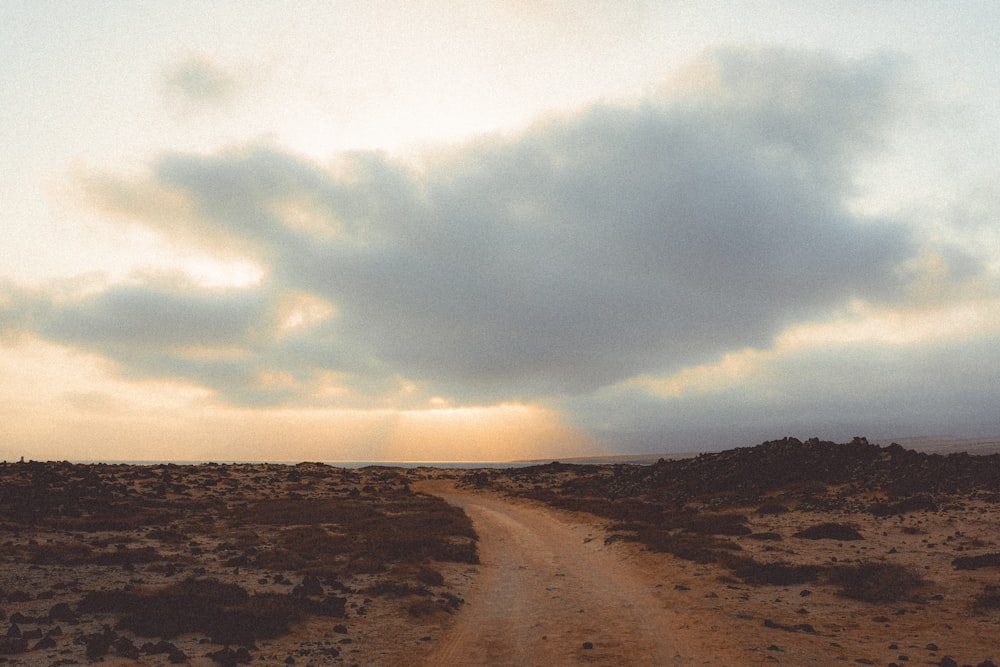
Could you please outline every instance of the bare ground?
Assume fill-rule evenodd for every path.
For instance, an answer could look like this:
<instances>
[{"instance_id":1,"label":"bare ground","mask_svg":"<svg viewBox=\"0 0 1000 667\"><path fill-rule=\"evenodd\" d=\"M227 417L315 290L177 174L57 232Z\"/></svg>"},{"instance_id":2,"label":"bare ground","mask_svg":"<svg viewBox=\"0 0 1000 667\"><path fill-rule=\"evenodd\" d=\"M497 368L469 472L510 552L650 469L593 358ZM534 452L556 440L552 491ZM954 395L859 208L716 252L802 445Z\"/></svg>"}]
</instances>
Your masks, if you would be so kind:
<instances>
[{"instance_id":1,"label":"bare ground","mask_svg":"<svg viewBox=\"0 0 1000 667\"><path fill-rule=\"evenodd\" d=\"M425 482L420 490L437 494L466 511L479 534L480 570L466 594L466 605L425 661L425 666L456 665L705 665L740 664L725 657L734 655L723 632L714 637L690 630L682 610L676 611L665 605L663 588L637 560L635 550L625 545L605 546L603 530L590 516L552 509L536 503L488 494L455 491L448 482Z\"/></svg>"}]
</instances>

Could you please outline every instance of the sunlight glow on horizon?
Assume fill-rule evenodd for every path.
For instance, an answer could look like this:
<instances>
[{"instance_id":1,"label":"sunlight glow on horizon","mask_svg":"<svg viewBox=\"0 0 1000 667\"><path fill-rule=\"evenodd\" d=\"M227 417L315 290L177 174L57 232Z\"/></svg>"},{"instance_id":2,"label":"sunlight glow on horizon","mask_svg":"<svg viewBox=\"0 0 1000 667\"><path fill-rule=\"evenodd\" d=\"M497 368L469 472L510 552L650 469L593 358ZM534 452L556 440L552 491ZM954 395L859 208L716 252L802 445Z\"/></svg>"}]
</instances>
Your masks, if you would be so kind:
<instances>
[{"instance_id":1,"label":"sunlight glow on horizon","mask_svg":"<svg viewBox=\"0 0 1000 667\"><path fill-rule=\"evenodd\" d=\"M0 350L0 395L7 396L4 411L13 416L5 422L5 441L0 444L0 460L16 460L20 456L53 460L182 460L434 462L500 462L593 454L602 451L586 436L566 425L556 412L538 405L506 403L496 405L441 407L441 401L431 400L427 408L350 408L296 407L257 409L219 405L208 390L166 381L129 381L115 377L103 359L35 341L23 341L16 348ZM284 376L261 378L277 385L290 381ZM101 456L86 455L97 450Z\"/></svg>"}]
</instances>

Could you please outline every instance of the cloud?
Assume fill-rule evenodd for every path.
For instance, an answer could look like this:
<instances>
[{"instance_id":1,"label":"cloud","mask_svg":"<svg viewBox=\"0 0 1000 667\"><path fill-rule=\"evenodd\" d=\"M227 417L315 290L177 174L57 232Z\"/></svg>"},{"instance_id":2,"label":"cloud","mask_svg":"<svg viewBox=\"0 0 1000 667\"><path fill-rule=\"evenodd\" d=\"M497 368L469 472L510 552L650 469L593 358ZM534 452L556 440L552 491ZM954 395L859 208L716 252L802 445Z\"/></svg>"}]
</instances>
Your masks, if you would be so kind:
<instances>
[{"instance_id":1,"label":"cloud","mask_svg":"<svg viewBox=\"0 0 1000 667\"><path fill-rule=\"evenodd\" d=\"M923 250L914 230L898 221L862 216L849 206L855 187L850 175L882 145L900 111L901 65L885 57L845 61L823 53L729 49L709 53L661 92L630 104L601 104L541 121L516 133L492 135L404 159L377 152L346 153L323 165L271 146L249 146L213 154L170 153L158 157L145 181L98 177L87 183L92 201L104 211L128 215L165 237L228 255L236 248L266 269L262 284L237 290L212 291L144 285L114 288L69 304L57 304L37 333L48 339L101 352L137 375L176 376L212 388L229 401L248 404L308 401L311 395L376 398L411 382L423 398L439 395L470 403L586 396L641 374L668 374L716 359L727 351L766 347L788 326L823 316L853 300L890 303L907 297ZM281 328L291 295L322 305L326 315L290 333ZM940 255L971 278L983 267L955 249ZM148 201L168 202L169 213L149 211Z\"/></svg>"},{"instance_id":2,"label":"cloud","mask_svg":"<svg viewBox=\"0 0 1000 667\"><path fill-rule=\"evenodd\" d=\"M557 404L572 423L612 449L623 451L687 451L742 446L786 435L805 438L815 436L846 440L858 434L878 439L933 435L986 438L1000 432L1000 419L996 411L996 375L1000 362L993 332L985 332L981 337L956 344L945 341L902 347L873 344L861 344L816 348L784 354L762 355L753 368L721 386L663 396L638 383L624 383L587 396L572 397Z\"/></svg>"},{"instance_id":3,"label":"cloud","mask_svg":"<svg viewBox=\"0 0 1000 667\"><path fill-rule=\"evenodd\" d=\"M163 93L168 103L184 111L195 111L227 105L234 97L239 87L235 78L204 55L190 55L172 64L163 71L161 82Z\"/></svg>"}]
</instances>

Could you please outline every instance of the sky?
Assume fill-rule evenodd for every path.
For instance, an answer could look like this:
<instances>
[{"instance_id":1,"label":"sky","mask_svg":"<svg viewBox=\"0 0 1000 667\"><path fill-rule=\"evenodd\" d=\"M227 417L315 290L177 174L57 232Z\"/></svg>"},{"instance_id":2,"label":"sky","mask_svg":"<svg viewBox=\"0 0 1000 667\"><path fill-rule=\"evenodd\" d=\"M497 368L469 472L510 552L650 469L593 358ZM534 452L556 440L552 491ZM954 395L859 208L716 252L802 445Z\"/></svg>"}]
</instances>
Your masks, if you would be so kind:
<instances>
[{"instance_id":1,"label":"sky","mask_svg":"<svg viewBox=\"0 0 1000 667\"><path fill-rule=\"evenodd\" d=\"M722 449L790 435L837 440L1000 435L1000 55L1000 3L967 1L621 2L553 0L478 2L166 2L6 0L0 14L0 460L492 461Z\"/></svg>"}]
</instances>

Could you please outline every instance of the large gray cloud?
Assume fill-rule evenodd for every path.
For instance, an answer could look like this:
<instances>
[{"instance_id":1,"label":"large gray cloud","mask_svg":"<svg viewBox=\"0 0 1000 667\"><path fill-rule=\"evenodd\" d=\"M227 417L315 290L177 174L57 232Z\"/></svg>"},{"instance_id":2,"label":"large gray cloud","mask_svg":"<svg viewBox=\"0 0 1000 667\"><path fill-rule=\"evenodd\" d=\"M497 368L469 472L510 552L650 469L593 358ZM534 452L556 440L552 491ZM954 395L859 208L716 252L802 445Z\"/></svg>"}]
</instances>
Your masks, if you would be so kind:
<instances>
[{"instance_id":1,"label":"large gray cloud","mask_svg":"<svg viewBox=\"0 0 1000 667\"><path fill-rule=\"evenodd\" d=\"M760 50L724 50L706 55L698 69L711 86L675 88L630 105L603 104L540 122L514 135L498 134L405 161L377 152L344 153L325 166L276 149L253 147L213 155L167 154L154 162L151 185L105 179L92 187L104 204L144 215L129 193L144 187L184 202L183 213L141 218L163 235L199 239L213 249L239 247L267 267L266 283L258 291L233 290L221 295L136 289L111 291L56 310L40 333L57 341L99 350L138 372L181 376L217 389L236 402L297 399L294 391L260 397L243 385L262 368L282 369L302 381L323 370L337 371L371 392L398 375L421 380L433 391L465 400L494 400L585 393L643 372L665 373L745 346L766 346L782 327L839 306L851 298L890 299L900 290L917 245L905 226L860 217L848 208L853 170L878 147L899 110L900 70L889 58L843 61L824 54ZM286 340L261 335L282 293L288 290L320 296L335 307L335 317ZM168 351L197 343L243 347L244 359L193 363Z\"/></svg>"},{"instance_id":2,"label":"large gray cloud","mask_svg":"<svg viewBox=\"0 0 1000 667\"><path fill-rule=\"evenodd\" d=\"M955 343L938 342L897 349L876 345L863 345L787 355L768 362L766 387L749 380L711 391L659 397L639 386L611 388L593 395L568 398L559 405L576 426L588 431L612 450L637 452L690 451L748 445L786 435L804 438L819 436L843 441L859 435L880 439L922 436L993 437L1000 432L1000 415L997 411L997 370L1000 366L1000 349L992 338Z\"/></svg>"}]
</instances>

